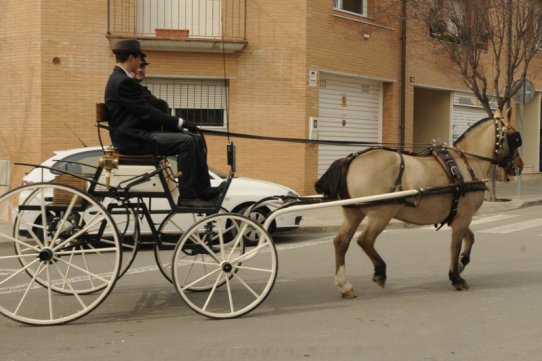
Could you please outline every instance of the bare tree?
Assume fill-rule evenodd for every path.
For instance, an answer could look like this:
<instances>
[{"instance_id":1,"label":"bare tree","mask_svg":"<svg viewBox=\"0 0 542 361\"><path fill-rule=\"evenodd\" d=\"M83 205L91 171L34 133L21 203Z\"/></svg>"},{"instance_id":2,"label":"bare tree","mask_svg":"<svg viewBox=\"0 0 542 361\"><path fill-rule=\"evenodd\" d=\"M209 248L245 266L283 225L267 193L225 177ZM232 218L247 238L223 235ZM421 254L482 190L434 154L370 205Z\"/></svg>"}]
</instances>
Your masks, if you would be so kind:
<instances>
[{"instance_id":1,"label":"bare tree","mask_svg":"<svg viewBox=\"0 0 542 361\"><path fill-rule=\"evenodd\" d=\"M542 45L542 4L537 0L408 0L409 17L420 21L435 40L435 46L444 51L456 67L466 85L480 101L489 116L493 115L491 103L493 98L497 103L498 109L502 110L520 88L522 82L527 76L530 63Z\"/></svg>"},{"instance_id":2,"label":"bare tree","mask_svg":"<svg viewBox=\"0 0 542 361\"><path fill-rule=\"evenodd\" d=\"M530 63L541 48L542 42L542 1L538 0L406 0L409 7L408 18L419 21L434 39L435 46L446 54L455 66L466 85L478 99L489 116L493 116L494 102L500 110L509 105L512 98L520 89L529 72ZM495 178L496 167L492 167L491 181L489 187L488 200L496 201Z\"/></svg>"}]
</instances>

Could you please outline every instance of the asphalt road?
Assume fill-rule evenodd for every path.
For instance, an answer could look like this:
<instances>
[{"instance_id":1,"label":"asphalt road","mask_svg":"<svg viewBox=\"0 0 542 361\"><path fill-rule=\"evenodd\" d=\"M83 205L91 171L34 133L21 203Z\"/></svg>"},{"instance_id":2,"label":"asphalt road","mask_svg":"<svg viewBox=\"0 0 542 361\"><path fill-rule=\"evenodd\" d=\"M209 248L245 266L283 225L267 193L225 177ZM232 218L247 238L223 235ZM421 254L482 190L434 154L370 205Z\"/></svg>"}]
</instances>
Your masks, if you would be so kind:
<instances>
[{"instance_id":1,"label":"asphalt road","mask_svg":"<svg viewBox=\"0 0 542 361\"><path fill-rule=\"evenodd\" d=\"M449 230L434 231L429 228L387 230L377 241L377 248L388 264L388 282L384 290L371 282L372 266L354 241L347 256L347 276L359 295L356 299L342 300L333 282L333 234L294 232L275 237L279 253L279 272L276 284L267 300L250 314L238 319L217 321L204 318L183 304L172 285L163 278L154 266L151 251L142 251L131 270L118 282L113 292L101 306L80 320L64 326L40 327L27 326L0 317L1 360L141 360L402 360L477 360L542 360L542 205L491 215L476 220L473 226L477 238L469 265L463 275L471 287L468 291L455 292L447 278L449 257Z\"/></svg>"}]
</instances>

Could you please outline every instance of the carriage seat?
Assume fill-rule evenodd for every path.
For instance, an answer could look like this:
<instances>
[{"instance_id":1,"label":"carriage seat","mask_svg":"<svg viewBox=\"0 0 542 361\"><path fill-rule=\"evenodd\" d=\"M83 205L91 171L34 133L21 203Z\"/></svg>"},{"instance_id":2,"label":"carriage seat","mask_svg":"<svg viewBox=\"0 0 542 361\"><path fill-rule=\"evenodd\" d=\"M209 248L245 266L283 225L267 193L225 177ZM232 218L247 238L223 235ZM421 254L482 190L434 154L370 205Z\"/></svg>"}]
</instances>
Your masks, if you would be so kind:
<instances>
[{"instance_id":1,"label":"carriage seat","mask_svg":"<svg viewBox=\"0 0 542 361\"><path fill-rule=\"evenodd\" d=\"M162 193L167 189L174 197L178 197L178 187L175 178L180 174L174 175L168 162L166 156L158 156L154 154L145 154L141 155L125 154L113 149L112 157L118 159L118 167L111 179L112 185L116 185L145 173L151 173L155 170L161 170L162 176L166 183L160 181L160 175L156 174L149 182L133 187L133 190L146 193ZM96 103L96 120L98 128L98 132L101 144L100 128L110 129L102 124L108 122L107 111L104 103Z\"/></svg>"},{"instance_id":2,"label":"carriage seat","mask_svg":"<svg viewBox=\"0 0 542 361\"><path fill-rule=\"evenodd\" d=\"M147 154L139 155L127 154L119 152L116 149L113 154L116 157L122 162L123 160L128 162L132 161L139 162L153 162L157 159L161 159L164 157L157 157L153 154ZM96 120L98 128L99 137L101 141L100 129L104 127L102 123L108 123L107 109L104 103L96 103Z\"/></svg>"}]
</instances>

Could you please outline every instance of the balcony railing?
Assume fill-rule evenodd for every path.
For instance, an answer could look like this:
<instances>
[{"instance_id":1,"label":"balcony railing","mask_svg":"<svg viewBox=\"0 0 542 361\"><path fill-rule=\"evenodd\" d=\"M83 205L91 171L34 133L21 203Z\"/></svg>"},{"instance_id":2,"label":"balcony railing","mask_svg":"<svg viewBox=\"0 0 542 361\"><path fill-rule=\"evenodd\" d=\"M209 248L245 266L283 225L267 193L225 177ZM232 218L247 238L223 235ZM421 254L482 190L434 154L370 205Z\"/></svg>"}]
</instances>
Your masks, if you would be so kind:
<instances>
[{"instance_id":1,"label":"balcony railing","mask_svg":"<svg viewBox=\"0 0 542 361\"><path fill-rule=\"evenodd\" d=\"M246 0L108 0L108 35L112 38L137 38L143 40L175 40L183 42L186 48L190 42L199 43L206 42L246 43Z\"/></svg>"}]
</instances>

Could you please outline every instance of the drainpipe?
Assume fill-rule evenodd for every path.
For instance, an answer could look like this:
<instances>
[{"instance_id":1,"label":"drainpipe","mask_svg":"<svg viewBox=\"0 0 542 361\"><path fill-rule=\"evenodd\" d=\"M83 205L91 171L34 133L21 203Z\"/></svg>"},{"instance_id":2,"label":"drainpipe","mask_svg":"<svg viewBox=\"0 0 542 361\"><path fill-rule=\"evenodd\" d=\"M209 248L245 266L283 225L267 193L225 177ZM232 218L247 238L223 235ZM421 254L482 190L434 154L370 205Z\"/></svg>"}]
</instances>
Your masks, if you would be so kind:
<instances>
[{"instance_id":1,"label":"drainpipe","mask_svg":"<svg viewBox=\"0 0 542 361\"><path fill-rule=\"evenodd\" d=\"M406 117L406 66L407 28L407 0L402 0L401 40L401 83L400 116L400 143L402 149L405 145Z\"/></svg>"}]
</instances>

